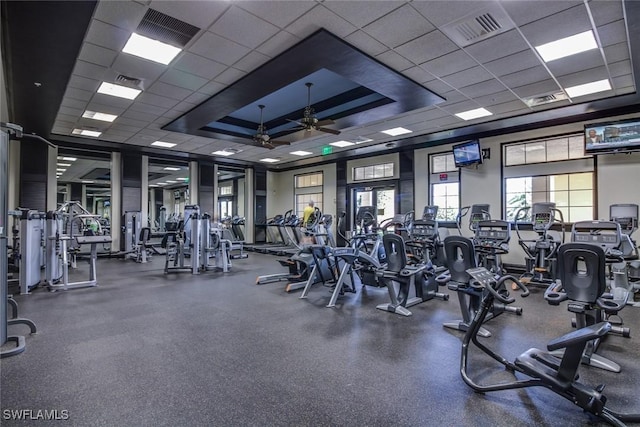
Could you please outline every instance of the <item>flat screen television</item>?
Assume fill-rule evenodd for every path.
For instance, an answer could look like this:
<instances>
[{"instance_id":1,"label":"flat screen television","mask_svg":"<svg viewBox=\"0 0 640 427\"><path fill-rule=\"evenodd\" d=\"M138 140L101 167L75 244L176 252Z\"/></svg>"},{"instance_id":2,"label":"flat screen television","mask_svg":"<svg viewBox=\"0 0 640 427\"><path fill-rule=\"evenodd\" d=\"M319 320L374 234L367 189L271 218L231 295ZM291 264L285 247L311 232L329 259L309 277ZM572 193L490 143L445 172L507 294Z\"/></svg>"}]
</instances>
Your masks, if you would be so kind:
<instances>
[{"instance_id":1,"label":"flat screen television","mask_svg":"<svg viewBox=\"0 0 640 427\"><path fill-rule=\"evenodd\" d=\"M640 150L640 118L627 120L597 123L585 125L584 137L585 139L585 153L597 154L598 153L610 153Z\"/></svg>"},{"instance_id":2,"label":"flat screen television","mask_svg":"<svg viewBox=\"0 0 640 427\"><path fill-rule=\"evenodd\" d=\"M462 167L482 163L482 153L478 139L466 142L452 146L455 165L457 167Z\"/></svg>"}]
</instances>

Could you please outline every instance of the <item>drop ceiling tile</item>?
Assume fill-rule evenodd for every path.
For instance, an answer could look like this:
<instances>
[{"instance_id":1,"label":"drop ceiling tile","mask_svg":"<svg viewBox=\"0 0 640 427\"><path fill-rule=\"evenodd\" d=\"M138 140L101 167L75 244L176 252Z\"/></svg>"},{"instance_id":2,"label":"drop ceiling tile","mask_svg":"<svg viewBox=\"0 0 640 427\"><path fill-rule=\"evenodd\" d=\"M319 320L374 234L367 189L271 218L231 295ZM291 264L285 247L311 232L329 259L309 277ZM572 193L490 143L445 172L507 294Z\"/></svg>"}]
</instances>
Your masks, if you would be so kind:
<instances>
[{"instance_id":1,"label":"drop ceiling tile","mask_svg":"<svg viewBox=\"0 0 640 427\"><path fill-rule=\"evenodd\" d=\"M137 111L145 113L152 114L156 116L159 116L165 113L168 109L168 108L153 106L136 100L129 108L129 111Z\"/></svg>"},{"instance_id":2,"label":"drop ceiling tile","mask_svg":"<svg viewBox=\"0 0 640 427\"><path fill-rule=\"evenodd\" d=\"M232 41L219 36L210 32L206 32L190 47L189 51L226 65L230 65L237 61L248 53L250 49Z\"/></svg>"},{"instance_id":3,"label":"drop ceiling tile","mask_svg":"<svg viewBox=\"0 0 640 427\"><path fill-rule=\"evenodd\" d=\"M67 98L85 101L89 101L93 96L94 92L75 88L73 87L68 87L64 95L65 98Z\"/></svg>"},{"instance_id":4,"label":"drop ceiling tile","mask_svg":"<svg viewBox=\"0 0 640 427\"><path fill-rule=\"evenodd\" d=\"M506 86L510 88L522 86L546 80L552 77L544 66L537 66L532 68L531 68L503 76L500 79Z\"/></svg>"},{"instance_id":5,"label":"drop ceiling tile","mask_svg":"<svg viewBox=\"0 0 640 427\"><path fill-rule=\"evenodd\" d=\"M187 89L194 91L206 84L209 80L180 70L174 69L168 69L160 78L159 80L166 83L179 87Z\"/></svg>"},{"instance_id":6,"label":"drop ceiling tile","mask_svg":"<svg viewBox=\"0 0 640 427\"><path fill-rule=\"evenodd\" d=\"M457 50L421 64L420 66L436 76L441 77L471 68L478 65L477 61L470 56L463 50Z\"/></svg>"},{"instance_id":7,"label":"drop ceiling tile","mask_svg":"<svg viewBox=\"0 0 640 427\"><path fill-rule=\"evenodd\" d=\"M80 89L92 92L95 92L101 83L101 81L80 76L72 75L69 80L68 86L71 87Z\"/></svg>"},{"instance_id":8,"label":"drop ceiling tile","mask_svg":"<svg viewBox=\"0 0 640 427\"><path fill-rule=\"evenodd\" d=\"M199 104L203 102L210 97L210 96L203 93L195 92L183 100L187 102L195 104Z\"/></svg>"},{"instance_id":9,"label":"drop ceiling tile","mask_svg":"<svg viewBox=\"0 0 640 427\"><path fill-rule=\"evenodd\" d=\"M618 62L622 60L629 59L629 47L628 43L624 42L605 47L604 50L605 57L608 63Z\"/></svg>"},{"instance_id":10,"label":"drop ceiling tile","mask_svg":"<svg viewBox=\"0 0 640 427\"><path fill-rule=\"evenodd\" d=\"M252 51L244 57L234 64L234 68L236 68L246 72L250 72L256 69L267 62L270 58L263 54L256 51Z\"/></svg>"},{"instance_id":11,"label":"drop ceiling tile","mask_svg":"<svg viewBox=\"0 0 640 427\"><path fill-rule=\"evenodd\" d=\"M279 28L236 6L232 6L231 8L227 9L221 17L209 27L209 31L238 43L249 48L256 48L265 40L276 34L279 30ZM237 30L242 28L242 32Z\"/></svg>"},{"instance_id":12,"label":"drop ceiling tile","mask_svg":"<svg viewBox=\"0 0 640 427\"><path fill-rule=\"evenodd\" d=\"M572 7L583 4L581 0L565 0L561 1L549 0L540 0L536 1L502 1L501 5L507 12L515 23L519 26L526 24L557 13Z\"/></svg>"},{"instance_id":13,"label":"drop ceiling tile","mask_svg":"<svg viewBox=\"0 0 640 427\"><path fill-rule=\"evenodd\" d=\"M440 27L451 22L473 14L477 11L496 3L493 1L471 0L462 1L462 0L455 1L417 1L412 3L412 6L430 21L434 26Z\"/></svg>"},{"instance_id":14,"label":"drop ceiling tile","mask_svg":"<svg viewBox=\"0 0 640 427\"><path fill-rule=\"evenodd\" d=\"M246 72L231 67L226 70L218 75L215 79L215 81L221 83L225 85L230 85L238 80L247 74Z\"/></svg>"},{"instance_id":15,"label":"drop ceiling tile","mask_svg":"<svg viewBox=\"0 0 640 427\"><path fill-rule=\"evenodd\" d=\"M438 79L439 80L434 80L424 85L431 91L439 95L442 93L445 93L450 91L455 88L443 81Z\"/></svg>"},{"instance_id":16,"label":"drop ceiling tile","mask_svg":"<svg viewBox=\"0 0 640 427\"><path fill-rule=\"evenodd\" d=\"M73 71L73 74L92 79L97 80L102 80L105 74L106 74L107 68L87 62L83 61L77 61Z\"/></svg>"},{"instance_id":17,"label":"drop ceiling tile","mask_svg":"<svg viewBox=\"0 0 640 427\"><path fill-rule=\"evenodd\" d=\"M430 73L426 71L423 68L416 66L410 68L403 71L403 74L407 77L421 84L429 82L436 78Z\"/></svg>"},{"instance_id":18,"label":"drop ceiling tile","mask_svg":"<svg viewBox=\"0 0 640 427\"><path fill-rule=\"evenodd\" d=\"M94 18L99 20L126 30L129 32L133 32L138 26L146 12L147 8L141 4L133 2L117 1L108 1L104 2L99 2L95 10Z\"/></svg>"},{"instance_id":19,"label":"drop ceiling tile","mask_svg":"<svg viewBox=\"0 0 640 427\"><path fill-rule=\"evenodd\" d=\"M130 136L124 135L117 135L111 132L104 132L100 137L100 139L106 140L111 142L115 142L122 143L126 141L129 137Z\"/></svg>"},{"instance_id":20,"label":"drop ceiling tile","mask_svg":"<svg viewBox=\"0 0 640 427\"><path fill-rule=\"evenodd\" d=\"M421 64L446 54L454 51L459 48L439 30L435 30L421 36L395 48L396 51L417 64Z\"/></svg>"},{"instance_id":21,"label":"drop ceiling tile","mask_svg":"<svg viewBox=\"0 0 640 427\"><path fill-rule=\"evenodd\" d=\"M161 82L155 82L150 88L149 86L148 92L168 97L173 99L180 100L184 99L192 93L190 90L171 85Z\"/></svg>"},{"instance_id":22,"label":"drop ceiling tile","mask_svg":"<svg viewBox=\"0 0 640 427\"><path fill-rule=\"evenodd\" d=\"M357 28L350 23L336 15L332 12L318 4L317 6L294 21L287 27L287 31L301 38L306 38L319 29L323 28L341 38L345 37L354 32Z\"/></svg>"},{"instance_id":23,"label":"drop ceiling tile","mask_svg":"<svg viewBox=\"0 0 640 427\"><path fill-rule=\"evenodd\" d=\"M154 0L148 5L153 9L188 23L202 29L208 28L226 9L230 7L230 3L225 1L168 1L162 0L158 1Z\"/></svg>"},{"instance_id":24,"label":"drop ceiling tile","mask_svg":"<svg viewBox=\"0 0 640 427\"><path fill-rule=\"evenodd\" d=\"M96 93L91 101L92 104L95 103L107 106L110 106L117 109L121 109L123 111L131 105L134 101L123 98L108 95L104 94Z\"/></svg>"},{"instance_id":25,"label":"drop ceiling tile","mask_svg":"<svg viewBox=\"0 0 640 427\"><path fill-rule=\"evenodd\" d=\"M192 74L199 76L208 80L212 79L226 68L226 66L218 62L212 61L201 56L188 52L183 52L178 58L173 65L173 68Z\"/></svg>"},{"instance_id":26,"label":"drop ceiling tile","mask_svg":"<svg viewBox=\"0 0 640 427\"><path fill-rule=\"evenodd\" d=\"M521 103L518 99L513 92L506 90L503 91L486 95L474 97L474 100L484 107L493 106L509 102L517 101Z\"/></svg>"},{"instance_id":27,"label":"drop ceiling tile","mask_svg":"<svg viewBox=\"0 0 640 427\"><path fill-rule=\"evenodd\" d=\"M143 112L137 111L131 110L133 109L129 109L119 117L123 118L138 120L138 121L148 123L152 122L156 117L154 114L148 114Z\"/></svg>"},{"instance_id":28,"label":"drop ceiling tile","mask_svg":"<svg viewBox=\"0 0 640 427\"><path fill-rule=\"evenodd\" d=\"M545 110L562 107L566 106L571 105L571 101L567 100L560 100L555 102L544 104L538 105L530 108L533 111L540 111ZM579 102L582 102L581 98Z\"/></svg>"},{"instance_id":29,"label":"drop ceiling tile","mask_svg":"<svg viewBox=\"0 0 640 427\"><path fill-rule=\"evenodd\" d=\"M435 27L422 16L416 12L409 4L405 5L397 9L364 27L363 30L388 47L394 48L421 36L435 29Z\"/></svg>"},{"instance_id":30,"label":"drop ceiling tile","mask_svg":"<svg viewBox=\"0 0 640 427\"><path fill-rule=\"evenodd\" d=\"M435 119L430 122L432 128L448 128L454 125L463 125L464 121L452 115L448 115L441 118Z\"/></svg>"},{"instance_id":31,"label":"drop ceiling tile","mask_svg":"<svg viewBox=\"0 0 640 427\"><path fill-rule=\"evenodd\" d=\"M600 26L623 18L623 10L622 1L618 0L613 0L609 1L591 1L587 4L591 11L596 26Z\"/></svg>"},{"instance_id":32,"label":"drop ceiling tile","mask_svg":"<svg viewBox=\"0 0 640 427\"><path fill-rule=\"evenodd\" d=\"M131 55L120 53L116 59L110 70L114 78L119 74L140 79L143 80L143 87L147 87L152 82L159 78L160 75L166 70L166 66Z\"/></svg>"},{"instance_id":33,"label":"drop ceiling tile","mask_svg":"<svg viewBox=\"0 0 640 427\"><path fill-rule=\"evenodd\" d=\"M58 124L56 123L52 129L52 133L62 135L66 135L71 133L73 128L73 127L68 126L63 124Z\"/></svg>"},{"instance_id":34,"label":"drop ceiling tile","mask_svg":"<svg viewBox=\"0 0 640 427\"><path fill-rule=\"evenodd\" d=\"M106 134L119 136L127 138L129 138L135 134L135 132L122 130L123 129L119 129L112 127L111 128L110 127L106 133Z\"/></svg>"},{"instance_id":35,"label":"drop ceiling tile","mask_svg":"<svg viewBox=\"0 0 640 427\"><path fill-rule=\"evenodd\" d=\"M119 131L121 134L128 133L134 134L140 131L140 127L138 126L133 126L128 124L120 123L119 119L116 119L111 126L110 129Z\"/></svg>"},{"instance_id":36,"label":"drop ceiling tile","mask_svg":"<svg viewBox=\"0 0 640 427\"><path fill-rule=\"evenodd\" d=\"M329 0L322 3L322 5L348 21L357 27L361 28L387 14L393 10L403 5L401 1L362 1L354 2Z\"/></svg>"},{"instance_id":37,"label":"drop ceiling tile","mask_svg":"<svg viewBox=\"0 0 640 427\"><path fill-rule=\"evenodd\" d=\"M345 41L350 44L361 50L365 53L371 56L375 56L380 54L388 50L387 46L379 42L365 32L361 30L357 30L346 37Z\"/></svg>"},{"instance_id":38,"label":"drop ceiling tile","mask_svg":"<svg viewBox=\"0 0 640 427\"><path fill-rule=\"evenodd\" d=\"M632 68L631 64L629 60L626 60L617 62L609 64L609 70L612 77L616 77L628 74L632 74Z\"/></svg>"},{"instance_id":39,"label":"drop ceiling tile","mask_svg":"<svg viewBox=\"0 0 640 427\"><path fill-rule=\"evenodd\" d=\"M501 92L504 92L506 88L505 85L498 80L494 79L489 80L478 83L461 88L460 91L470 98L475 99L478 97Z\"/></svg>"},{"instance_id":40,"label":"drop ceiling tile","mask_svg":"<svg viewBox=\"0 0 640 427\"><path fill-rule=\"evenodd\" d=\"M275 35L255 49L259 52L270 57L274 57L280 54L294 45L300 41L301 39L285 31L281 31Z\"/></svg>"},{"instance_id":41,"label":"drop ceiling tile","mask_svg":"<svg viewBox=\"0 0 640 427\"><path fill-rule=\"evenodd\" d=\"M520 27L523 34L532 46L537 46L580 33L592 29L591 23L585 6L582 4Z\"/></svg>"},{"instance_id":42,"label":"drop ceiling tile","mask_svg":"<svg viewBox=\"0 0 640 427\"><path fill-rule=\"evenodd\" d=\"M480 107L475 100L468 100L460 102L449 105L444 105L442 106L438 105L438 107L452 114L456 114L462 112L478 108Z\"/></svg>"},{"instance_id":43,"label":"drop ceiling tile","mask_svg":"<svg viewBox=\"0 0 640 427\"><path fill-rule=\"evenodd\" d=\"M136 102L137 102L167 109L171 108L176 105L179 101L173 99L151 93L147 92L144 92L136 98Z\"/></svg>"},{"instance_id":44,"label":"drop ceiling tile","mask_svg":"<svg viewBox=\"0 0 640 427\"><path fill-rule=\"evenodd\" d=\"M564 88L582 84L609 78L606 67L602 66L584 70L574 73L558 77L558 81Z\"/></svg>"},{"instance_id":45,"label":"drop ceiling tile","mask_svg":"<svg viewBox=\"0 0 640 427\"><path fill-rule=\"evenodd\" d=\"M549 62L547 66L554 76L558 76L565 75L581 71L582 70L603 66L604 62L602 55L599 49L594 49L589 51L584 52Z\"/></svg>"},{"instance_id":46,"label":"drop ceiling tile","mask_svg":"<svg viewBox=\"0 0 640 427\"><path fill-rule=\"evenodd\" d=\"M479 62L484 63L489 62L530 48L517 30L513 29L463 48L465 51Z\"/></svg>"},{"instance_id":47,"label":"drop ceiling tile","mask_svg":"<svg viewBox=\"0 0 640 427\"><path fill-rule=\"evenodd\" d=\"M617 88L615 92L616 92L616 95L621 95L635 93L636 91L635 86L627 86L629 87L625 87Z\"/></svg>"},{"instance_id":48,"label":"drop ceiling tile","mask_svg":"<svg viewBox=\"0 0 640 427\"><path fill-rule=\"evenodd\" d=\"M478 66L456 73L447 76L442 79L450 85L455 88L459 88L492 79L494 77L486 71L481 67Z\"/></svg>"},{"instance_id":49,"label":"drop ceiling tile","mask_svg":"<svg viewBox=\"0 0 640 427\"><path fill-rule=\"evenodd\" d=\"M82 48L79 54L78 59L94 64L106 67L110 67L118 53L119 52L89 43L83 43Z\"/></svg>"},{"instance_id":50,"label":"drop ceiling tile","mask_svg":"<svg viewBox=\"0 0 640 427\"><path fill-rule=\"evenodd\" d=\"M527 50L510 55L484 64L489 71L497 76L502 76L520 71L537 66L541 65L542 63L536 56L531 49L527 49Z\"/></svg>"},{"instance_id":51,"label":"drop ceiling tile","mask_svg":"<svg viewBox=\"0 0 640 427\"><path fill-rule=\"evenodd\" d=\"M90 43L110 49L115 51L120 52L128 40L131 34L130 32L98 20L93 20L90 25L86 36L85 41Z\"/></svg>"},{"instance_id":52,"label":"drop ceiling tile","mask_svg":"<svg viewBox=\"0 0 640 427\"><path fill-rule=\"evenodd\" d=\"M612 78L613 82L613 87L616 88L621 88L634 86L634 82L633 75L629 74L627 75L620 76Z\"/></svg>"},{"instance_id":53,"label":"drop ceiling tile","mask_svg":"<svg viewBox=\"0 0 640 427\"><path fill-rule=\"evenodd\" d=\"M597 28L601 43L603 47L604 47L627 41L626 28L624 20L619 20L613 22Z\"/></svg>"},{"instance_id":54,"label":"drop ceiling tile","mask_svg":"<svg viewBox=\"0 0 640 427\"><path fill-rule=\"evenodd\" d=\"M190 110L196 106L196 104L189 103L184 101L179 103L170 111L173 112L178 112L183 113Z\"/></svg>"},{"instance_id":55,"label":"drop ceiling tile","mask_svg":"<svg viewBox=\"0 0 640 427\"><path fill-rule=\"evenodd\" d=\"M87 103L88 102L69 98L64 97L62 101L61 105L67 107L81 110L83 112L86 107Z\"/></svg>"},{"instance_id":56,"label":"drop ceiling tile","mask_svg":"<svg viewBox=\"0 0 640 427\"><path fill-rule=\"evenodd\" d=\"M281 28L285 28L289 24L293 22L315 6L315 2L307 1L281 1L277 0L265 1L257 0L259 1L246 1L238 2L236 6L246 10L259 17Z\"/></svg>"},{"instance_id":57,"label":"drop ceiling tile","mask_svg":"<svg viewBox=\"0 0 640 427\"><path fill-rule=\"evenodd\" d=\"M402 71L409 68L413 67L415 64L399 54L392 50L389 50L377 56L376 59L391 68L397 71Z\"/></svg>"},{"instance_id":58,"label":"drop ceiling tile","mask_svg":"<svg viewBox=\"0 0 640 427\"><path fill-rule=\"evenodd\" d=\"M84 108L74 108L61 105L58 112L60 114L64 114L70 116L79 117L83 114Z\"/></svg>"},{"instance_id":59,"label":"drop ceiling tile","mask_svg":"<svg viewBox=\"0 0 640 427\"><path fill-rule=\"evenodd\" d=\"M70 124L76 123L80 117L80 116L69 115L60 113L56 115L56 122L64 122Z\"/></svg>"},{"instance_id":60,"label":"drop ceiling tile","mask_svg":"<svg viewBox=\"0 0 640 427\"><path fill-rule=\"evenodd\" d=\"M546 94L559 91L560 89L553 79L549 79L549 80L519 87L513 89L517 96L524 98Z\"/></svg>"},{"instance_id":61,"label":"drop ceiling tile","mask_svg":"<svg viewBox=\"0 0 640 427\"><path fill-rule=\"evenodd\" d=\"M211 96L217 93L226 87L227 86L223 84L215 81L211 81L206 85L199 89L199 92L206 94L210 96Z\"/></svg>"}]
</instances>

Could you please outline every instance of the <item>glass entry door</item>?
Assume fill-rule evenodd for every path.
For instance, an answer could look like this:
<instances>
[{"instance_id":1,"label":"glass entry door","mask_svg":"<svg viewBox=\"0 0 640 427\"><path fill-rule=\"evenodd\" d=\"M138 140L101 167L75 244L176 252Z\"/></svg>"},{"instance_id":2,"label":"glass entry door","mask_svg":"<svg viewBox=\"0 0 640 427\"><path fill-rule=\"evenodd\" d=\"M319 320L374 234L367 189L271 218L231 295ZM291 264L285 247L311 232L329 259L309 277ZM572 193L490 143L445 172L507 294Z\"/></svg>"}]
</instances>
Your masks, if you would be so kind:
<instances>
[{"instance_id":1,"label":"glass entry door","mask_svg":"<svg viewBox=\"0 0 640 427\"><path fill-rule=\"evenodd\" d=\"M373 206L376 213L376 220L379 225L384 219L392 218L395 214L395 196L396 192L395 187L368 187L364 188L358 188L353 190L353 204L354 208L352 214L353 224L355 224L356 214L360 206Z\"/></svg>"}]
</instances>

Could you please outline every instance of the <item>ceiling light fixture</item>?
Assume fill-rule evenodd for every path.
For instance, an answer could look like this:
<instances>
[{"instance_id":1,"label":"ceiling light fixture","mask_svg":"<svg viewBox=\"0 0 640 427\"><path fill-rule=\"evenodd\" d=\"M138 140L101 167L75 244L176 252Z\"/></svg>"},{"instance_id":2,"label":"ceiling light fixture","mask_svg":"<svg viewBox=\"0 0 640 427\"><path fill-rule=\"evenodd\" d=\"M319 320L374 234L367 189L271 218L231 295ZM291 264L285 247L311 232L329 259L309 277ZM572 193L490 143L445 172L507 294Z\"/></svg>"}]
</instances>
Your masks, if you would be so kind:
<instances>
[{"instance_id":1,"label":"ceiling light fixture","mask_svg":"<svg viewBox=\"0 0 640 427\"><path fill-rule=\"evenodd\" d=\"M112 84L103 81L97 91L99 93L119 97L124 98L132 100L136 98L142 91L138 89L129 88L124 86Z\"/></svg>"},{"instance_id":2,"label":"ceiling light fixture","mask_svg":"<svg viewBox=\"0 0 640 427\"><path fill-rule=\"evenodd\" d=\"M167 148L171 148L177 145L178 144L166 142L160 141L156 141L150 144L153 146L157 146Z\"/></svg>"},{"instance_id":3,"label":"ceiling light fixture","mask_svg":"<svg viewBox=\"0 0 640 427\"><path fill-rule=\"evenodd\" d=\"M167 180L166 182L170 184L177 183L177 181L173 180Z\"/></svg>"},{"instance_id":4,"label":"ceiling light fixture","mask_svg":"<svg viewBox=\"0 0 640 427\"><path fill-rule=\"evenodd\" d=\"M229 156L236 153L233 153L235 152L224 150L219 150L211 153L212 155L225 156Z\"/></svg>"},{"instance_id":5,"label":"ceiling light fixture","mask_svg":"<svg viewBox=\"0 0 640 427\"><path fill-rule=\"evenodd\" d=\"M180 181L188 181L189 179L190 178L183 177L174 178L177 180Z\"/></svg>"},{"instance_id":6,"label":"ceiling light fixture","mask_svg":"<svg viewBox=\"0 0 640 427\"><path fill-rule=\"evenodd\" d=\"M264 158L259 160L262 162L269 163L274 163L279 161L281 159L271 158Z\"/></svg>"},{"instance_id":7,"label":"ceiling light fixture","mask_svg":"<svg viewBox=\"0 0 640 427\"><path fill-rule=\"evenodd\" d=\"M572 98L600 92L610 90L611 86L608 79L601 80L565 88L565 90L569 97Z\"/></svg>"},{"instance_id":8,"label":"ceiling light fixture","mask_svg":"<svg viewBox=\"0 0 640 427\"><path fill-rule=\"evenodd\" d=\"M341 148L353 145L355 145L354 143L349 141L343 140L339 141L337 141L335 142L329 143L329 145L334 146Z\"/></svg>"},{"instance_id":9,"label":"ceiling light fixture","mask_svg":"<svg viewBox=\"0 0 640 427\"><path fill-rule=\"evenodd\" d=\"M82 180L82 183L87 184L92 184L95 182L91 180Z\"/></svg>"},{"instance_id":10,"label":"ceiling light fixture","mask_svg":"<svg viewBox=\"0 0 640 427\"><path fill-rule=\"evenodd\" d=\"M72 130L72 134L77 135L87 136L94 137L98 137L100 136L102 132L76 128Z\"/></svg>"},{"instance_id":11,"label":"ceiling light fixture","mask_svg":"<svg viewBox=\"0 0 640 427\"><path fill-rule=\"evenodd\" d=\"M177 167L165 167L164 170L173 171L178 171L182 169L178 167Z\"/></svg>"},{"instance_id":12,"label":"ceiling light fixture","mask_svg":"<svg viewBox=\"0 0 640 427\"><path fill-rule=\"evenodd\" d=\"M314 154L311 152L305 151L299 150L301 151L295 151L290 153L290 154L298 156L302 156Z\"/></svg>"},{"instance_id":13,"label":"ceiling light fixture","mask_svg":"<svg viewBox=\"0 0 640 427\"><path fill-rule=\"evenodd\" d=\"M492 113L484 108L477 108L479 109L475 109L462 112L456 114L454 115L464 120L470 120L478 118L492 115Z\"/></svg>"},{"instance_id":14,"label":"ceiling light fixture","mask_svg":"<svg viewBox=\"0 0 640 427\"><path fill-rule=\"evenodd\" d=\"M592 31L587 31L538 46L536 46L536 49L544 61L548 62L589 50L597 48L597 44Z\"/></svg>"},{"instance_id":15,"label":"ceiling light fixture","mask_svg":"<svg viewBox=\"0 0 640 427\"><path fill-rule=\"evenodd\" d=\"M68 167L72 165L69 163L62 163L59 162L58 161L57 166L62 167Z\"/></svg>"},{"instance_id":16,"label":"ceiling light fixture","mask_svg":"<svg viewBox=\"0 0 640 427\"><path fill-rule=\"evenodd\" d=\"M357 137L359 138L354 141L356 143L354 144L359 144L373 141L373 139L369 138L361 137Z\"/></svg>"},{"instance_id":17,"label":"ceiling light fixture","mask_svg":"<svg viewBox=\"0 0 640 427\"><path fill-rule=\"evenodd\" d=\"M62 157L61 159L65 161L75 161L78 159L74 157Z\"/></svg>"},{"instance_id":18,"label":"ceiling light fixture","mask_svg":"<svg viewBox=\"0 0 640 427\"><path fill-rule=\"evenodd\" d=\"M134 33L133 33L122 50L122 52L127 53L166 65L170 63L181 51L181 49L159 41Z\"/></svg>"},{"instance_id":19,"label":"ceiling light fixture","mask_svg":"<svg viewBox=\"0 0 640 427\"><path fill-rule=\"evenodd\" d=\"M57 172L64 172L68 169L63 168L57 168Z\"/></svg>"},{"instance_id":20,"label":"ceiling light fixture","mask_svg":"<svg viewBox=\"0 0 640 427\"><path fill-rule=\"evenodd\" d=\"M87 110L83 113L82 117L101 121L112 122L119 116L115 115Z\"/></svg>"},{"instance_id":21,"label":"ceiling light fixture","mask_svg":"<svg viewBox=\"0 0 640 427\"><path fill-rule=\"evenodd\" d=\"M381 133L384 133L391 136L397 136L409 133L412 133L412 131L402 127L397 127L395 128L389 129L381 131Z\"/></svg>"}]
</instances>

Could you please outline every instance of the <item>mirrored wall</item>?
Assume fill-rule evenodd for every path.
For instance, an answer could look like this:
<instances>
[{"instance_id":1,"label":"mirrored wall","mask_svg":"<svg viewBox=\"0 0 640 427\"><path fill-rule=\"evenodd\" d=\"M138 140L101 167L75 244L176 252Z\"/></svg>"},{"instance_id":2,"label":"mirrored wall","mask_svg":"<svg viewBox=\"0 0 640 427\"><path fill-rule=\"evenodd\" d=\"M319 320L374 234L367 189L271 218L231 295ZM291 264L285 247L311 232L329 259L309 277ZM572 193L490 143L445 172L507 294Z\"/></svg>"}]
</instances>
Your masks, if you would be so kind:
<instances>
[{"instance_id":1,"label":"mirrored wall","mask_svg":"<svg viewBox=\"0 0 640 427\"><path fill-rule=\"evenodd\" d=\"M217 214L219 219L223 222L227 219L234 217L245 217L246 214L245 209L245 173L244 169L219 166L217 174L218 193L217 194Z\"/></svg>"},{"instance_id":2,"label":"mirrored wall","mask_svg":"<svg viewBox=\"0 0 640 427\"><path fill-rule=\"evenodd\" d=\"M176 222L183 218L185 206L189 204L190 197L189 192L189 167L187 162L149 158L148 169L149 203L149 213L148 224L153 232L163 232L168 230L166 224Z\"/></svg>"},{"instance_id":3,"label":"mirrored wall","mask_svg":"<svg viewBox=\"0 0 640 427\"><path fill-rule=\"evenodd\" d=\"M108 220L111 216L111 162L109 157L88 155L84 155L60 149L58 153L56 168L57 186L57 207L67 202L77 202L89 212L93 214L102 216Z\"/></svg>"}]
</instances>

